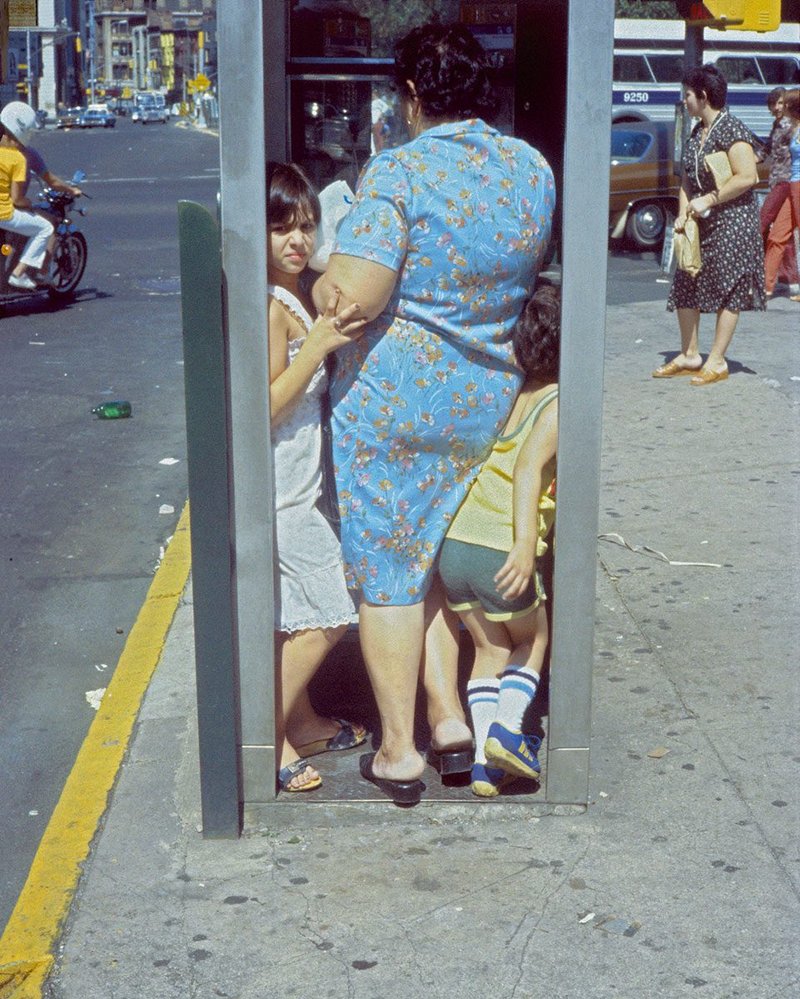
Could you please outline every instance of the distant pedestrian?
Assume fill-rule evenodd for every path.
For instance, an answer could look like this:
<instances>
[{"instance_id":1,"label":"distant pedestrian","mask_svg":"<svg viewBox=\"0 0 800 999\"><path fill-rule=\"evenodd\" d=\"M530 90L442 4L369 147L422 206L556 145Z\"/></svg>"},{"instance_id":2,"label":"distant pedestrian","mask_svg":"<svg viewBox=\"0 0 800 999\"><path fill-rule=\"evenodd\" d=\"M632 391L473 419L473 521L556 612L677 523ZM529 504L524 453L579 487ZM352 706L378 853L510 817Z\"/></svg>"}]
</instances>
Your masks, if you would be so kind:
<instances>
[{"instance_id":1,"label":"distant pedestrian","mask_svg":"<svg viewBox=\"0 0 800 999\"><path fill-rule=\"evenodd\" d=\"M786 121L787 148L789 156L789 169L788 182L784 185L787 192L787 197L783 207L772 227L768 239L766 265L768 279L773 277L773 283L787 248L790 247L796 260L798 232L800 228L800 89L793 89L785 92L783 104L784 117ZM800 294L790 295L792 301L800 301ZM786 207L788 201L788 212Z\"/></svg>"},{"instance_id":2,"label":"distant pedestrian","mask_svg":"<svg viewBox=\"0 0 800 999\"><path fill-rule=\"evenodd\" d=\"M279 673L278 745L280 749L279 788L288 792L308 792L322 785L321 777L305 757L321 752L347 749L363 743L369 734L362 726L317 715L308 696L308 684L325 658L345 632L355 610L345 582L340 545L333 530L317 506L321 493L321 397L326 388L325 357L361 333L365 321L354 318L359 306L354 304L335 315L339 297L332 293L322 316L314 321L312 303L301 287L300 278L313 252L320 211L318 198L305 174L295 164L268 164L269 377L275 481L278 588L275 618Z\"/></svg>"},{"instance_id":3,"label":"distant pedestrian","mask_svg":"<svg viewBox=\"0 0 800 999\"><path fill-rule=\"evenodd\" d=\"M555 469L558 432L558 377L560 330L560 301L556 288L543 284L528 301L513 333L514 354L527 377L503 430L448 529L439 559L439 572L446 591L448 608L457 613L475 643L475 657L467 691L475 748L470 787L476 796L493 797L515 777L539 778L538 737L521 733L524 714L536 693L549 640L544 590L536 565L547 549L546 540L555 516Z\"/></svg>"},{"instance_id":4,"label":"distant pedestrian","mask_svg":"<svg viewBox=\"0 0 800 999\"><path fill-rule=\"evenodd\" d=\"M773 295L781 266L784 261L789 282L794 285L798 280L797 262L792 239L792 216L789 195L789 184L791 172L791 160L789 148L792 130L791 118L785 112L785 87L775 87L768 96L768 106L775 119L767 140L759 154L760 158L770 160L769 192L761 207L760 216L761 232L765 247L765 290L768 298Z\"/></svg>"},{"instance_id":5,"label":"distant pedestrian","mask_svg":"<svg viewBox=\"0 0 800 999\"><path fill-rule=\"evenodd\" d=\"M692 374L691 385L704 386L729 378L725 356L742 311L765 310L763 243L760 236L758 212L753 191L758 179L752 132L726 109L727 82L715 65L709 64L689 71L682 80L688 114L699 119L690 136L683 153L679 211L674 227L680 232L690 215L698 221L702 267L694 276L683 270L677 270L666 306L670 312L677 309L681 338L681 353L651 373L656 379ZM704 364L698 350L700 313L716 314L715 337ZM732 174L718 191L713 176L704 159L712 152L726 152Z\"/></svg>"}]
</instances>

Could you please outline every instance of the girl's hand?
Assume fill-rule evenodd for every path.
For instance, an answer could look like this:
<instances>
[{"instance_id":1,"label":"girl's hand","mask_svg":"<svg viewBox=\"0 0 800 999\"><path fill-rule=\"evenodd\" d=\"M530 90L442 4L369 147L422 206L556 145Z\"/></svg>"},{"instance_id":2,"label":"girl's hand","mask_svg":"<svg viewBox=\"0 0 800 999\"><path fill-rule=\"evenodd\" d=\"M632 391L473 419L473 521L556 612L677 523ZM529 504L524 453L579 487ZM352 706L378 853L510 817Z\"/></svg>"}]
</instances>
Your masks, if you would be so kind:
<instances>
[{"instance_id":1,"label":"girl's hand","mask_svg":"<svg viewBox=\"0 0 800 999\"><path fill-rule=\"evenodd\" d=\"M676 232L684 232L685 226L687 219L687 215L680 215L676 217L674 224L674 228Z\"/></svg>"},{"instance_id":2,"label":"girl's hand","mask_svg":"<svg viewBox=\"0 0 800 999\"><path fill-rule=\"evenodd\" d=\"M506 561L494 578L497 592L506 600L513 600L523 595L535 570L535 555L530 546L516 542L509 553Z\"/></svg>"},{"instance_id":3,"label":"girl's hand","mask_svg":"<svg viewBox=\"0 0 800 999\"><path fill-rule=\"evenodd\" d=\"M355 340L362 334L367 321L365 318L357 318L361 308L356 302L344 309L337 315L336 311L339 300L339 294L338 289L330 298L323 314L317 318L308 335L308 340L314 343L326 355Z\"/></svg>"}]
</instances>

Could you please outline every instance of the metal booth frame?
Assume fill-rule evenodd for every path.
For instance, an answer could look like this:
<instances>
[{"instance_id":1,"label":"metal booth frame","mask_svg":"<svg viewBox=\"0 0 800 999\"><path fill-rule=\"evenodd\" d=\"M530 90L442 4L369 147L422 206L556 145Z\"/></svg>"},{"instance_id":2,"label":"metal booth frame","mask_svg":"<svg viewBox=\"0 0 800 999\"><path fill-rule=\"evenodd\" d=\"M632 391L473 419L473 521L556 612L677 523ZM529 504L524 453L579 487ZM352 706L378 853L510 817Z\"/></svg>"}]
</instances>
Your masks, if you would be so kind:
<instances>
[{"instance_id":1,"label":"metal booth frame","mask_svg":"<svg viewBox=\"0 0 800 999\"><path fill-rule=\"evenodd\" d=\"M274 708L272 496L267 337L265 159L287 159L287 3L283 0L218 0L221 197L219 235L209 234L221 287L220 336L211 353L197 358L184 304L189 455L201 783L204 836L238 836L243 804L274 805L276 761ZM562 199L562 298L561 405L558 454L558 498L545 803L586 806L588 799L597 525L599 496L606 294L607 204L601 192L608 188L614 6L606 0L561 0L568 5L567 112ZM211 444L209 392L198 393L192 382L206 364L225 372L217 381L216 442ZM182 275L191 275L191 204L182 202ZM213 338L216 291L212 268L207 309L195 307L195 320L207 324L203 336ZM216 492L206 488L215 476Z\"/></svg>"}]
</instances>

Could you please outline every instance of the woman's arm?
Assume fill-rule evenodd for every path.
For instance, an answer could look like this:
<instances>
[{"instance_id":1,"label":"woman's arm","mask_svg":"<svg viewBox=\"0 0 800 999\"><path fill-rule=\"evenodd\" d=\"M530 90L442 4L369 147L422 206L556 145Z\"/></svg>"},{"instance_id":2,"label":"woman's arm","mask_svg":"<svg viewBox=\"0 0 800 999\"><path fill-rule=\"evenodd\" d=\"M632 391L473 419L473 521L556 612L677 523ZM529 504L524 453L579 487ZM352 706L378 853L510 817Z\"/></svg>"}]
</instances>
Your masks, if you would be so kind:
<instances>
[{"instance_id":1,"label":"woman's arm","mask_svg":"<svg viewBox=\"0 0 800 999\"><path fill-rule=\"evenodd\" d=\"M24 182L12 181L10 188L10 195L13 206L17 209L24 210L28 210L32 208L30 200L26 197L24 192L25 188Z\"/></svg>"},{"instance_id":2,"label":"woman's arm","mask_svg":"<svg viewBox=\"0 0 800 999\"><path fill-rule=\"evenodd\" d=\"M354 318L358 310L358 305L354 304L343 310L336 316L338 301L334 295L329 299L323 315L318 318L311 328L293 362L289 365L288 348L292 324L288 314L275 298L269 300L269 353L270 407L272 418L276 418L288 405L304 392L318 368L328 354L353 340L363 328L366 320Z\"/></svg>"},{"instance_id":3,"label":"woman's arm","mask_svg":"<svg viewBox=\"0 0 800 999\"><path fill-rule=\"evenodd\" d=\"M689 181L686 171L684 170L681 177L681 185L679 191L679 202L678 215L675 221L674 226L676 231L682 231L688 215L689 197Z\"/></svg>"},{"instance_id":4,"label":"woman's arm","mask_svg":"<svg viewBox=\"0 0 800 999\"><path fill-rule=\"evenodd\" d=\"M728 179L721 189L693 199L689 205L692 212L701 215L706 211L720 204L736 199L756 185L758 181L757 164L752 146L744 141L736 141L727 152L732 172L732 176Z\"/></svg>"},{"instance_id":5,"label":"woman's arm","mask_svg":"<svg viewBox=\"0 0 800 999\"><path fill-rule=\"evenodd\" d=\"M556 454L558 434L558 400L554 399L541 413L535 428L522 445L515 464L513 479L513 513L514 543L506 561L495 577L497 591L508 601L523 594L535 569L538 534L538 505L543 486L542 479L543 470Z\"/></svg>"},{"instance_id":6,"label":"woman's arm","mask_svg":"<svg viewBox=\"0 0 800 999\"><path fill-rule=\"evenodd\" d=\"M321 312L325 303L329 301L332 295L339 295L340 307L346 307L358 302L360 315L367 321L375 319L385 308L391 296L398 278L397 272L382 264L345 254L333 253L330 258L326 271L316 282L312 291L315 307Z\"/></svg>"}]
</instances>

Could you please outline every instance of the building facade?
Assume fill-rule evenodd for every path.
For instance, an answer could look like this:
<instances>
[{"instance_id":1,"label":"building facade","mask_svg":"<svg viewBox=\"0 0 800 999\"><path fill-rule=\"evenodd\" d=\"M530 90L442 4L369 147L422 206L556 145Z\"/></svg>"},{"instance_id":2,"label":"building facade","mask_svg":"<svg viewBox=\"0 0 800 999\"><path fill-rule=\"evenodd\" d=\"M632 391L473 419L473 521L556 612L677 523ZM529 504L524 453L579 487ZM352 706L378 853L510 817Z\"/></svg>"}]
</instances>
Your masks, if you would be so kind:
<instances>
[{"instance_id":1,"label":"building facade","mask_svg":"<svg viewBox=\"0 0 800 999\"><path fill-rule=\"evenodd\" d=\"M193 80L200 74L216 81L216 0L0 0L0 105L19 98L53 116L59 108L86 104L90 99L101 100L131 97L138 90L154 90L165 94L170 102L184 100Z\"/></svg>"},{"instance_id":2,"label":"building facade","mask_svg":"<svg viewBox=\"0 0 800 999\"><path fill-rule=\"evenodd\" d=\"M107 97L128 97L139 90L154 90L164 93L171 102L185 99L187 84L201 73L215 73L216 0L90 0L91 11L89 64L93 64L93 78L96 91Z\"/></svg>"}]
</instances>

